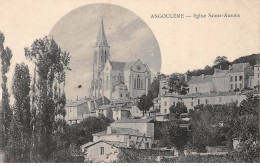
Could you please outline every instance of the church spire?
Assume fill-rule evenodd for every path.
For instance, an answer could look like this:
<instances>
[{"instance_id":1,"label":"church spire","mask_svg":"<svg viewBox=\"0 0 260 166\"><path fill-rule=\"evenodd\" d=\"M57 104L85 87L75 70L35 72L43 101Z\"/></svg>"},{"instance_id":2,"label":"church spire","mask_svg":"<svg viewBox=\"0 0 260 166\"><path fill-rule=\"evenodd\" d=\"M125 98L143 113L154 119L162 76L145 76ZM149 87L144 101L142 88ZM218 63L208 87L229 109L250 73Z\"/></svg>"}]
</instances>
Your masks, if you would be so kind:
<instances>
[{"instance_id":1,"label":"church spire","mask_svg":"<svg viewBox=\"0 0 260 166\"><path fill-rule=\"evenodd\" d=\"M109 45L108 45L104 29L103 18L104 17L101 17L101 21L100 28L97 38L96 46L102 46L109 47Z\"/></svg>"}]
</instances>

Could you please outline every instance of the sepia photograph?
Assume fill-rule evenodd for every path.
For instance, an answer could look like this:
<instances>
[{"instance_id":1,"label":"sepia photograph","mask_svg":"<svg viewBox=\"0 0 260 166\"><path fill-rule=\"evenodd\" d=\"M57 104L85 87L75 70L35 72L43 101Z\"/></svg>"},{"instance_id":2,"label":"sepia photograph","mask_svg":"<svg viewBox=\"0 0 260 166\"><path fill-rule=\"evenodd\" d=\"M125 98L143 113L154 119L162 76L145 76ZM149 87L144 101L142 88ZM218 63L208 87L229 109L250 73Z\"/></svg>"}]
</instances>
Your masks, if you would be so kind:
<instances>
[{"instance_id":1,"label":"sepia photograph","mask_svg":"<svg viewBox=\"0 0 260 166\"><path fill-rule=\"evenodd\" d=\"M233 0L213 1L199 0L166 0L162 1L150 0L116 0L112 1L102 0L10 0L0 0L0 159L0 163L260 163L260 122L260 1Z\"/></svg>"}]
</instances>

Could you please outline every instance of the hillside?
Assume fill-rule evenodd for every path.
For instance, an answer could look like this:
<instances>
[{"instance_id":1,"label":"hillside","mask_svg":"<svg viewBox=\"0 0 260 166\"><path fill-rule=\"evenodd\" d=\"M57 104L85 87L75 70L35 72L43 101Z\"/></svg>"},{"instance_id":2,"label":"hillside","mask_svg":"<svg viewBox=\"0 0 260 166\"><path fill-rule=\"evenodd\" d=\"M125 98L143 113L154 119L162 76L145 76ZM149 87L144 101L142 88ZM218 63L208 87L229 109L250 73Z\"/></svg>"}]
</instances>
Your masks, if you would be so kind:
<instances>
[{"instance_id":1,"label":"hillside","mask_svg":"<svg viewBox=\"0 0 260 166\"><path fill-rule=\"evenodd\" d=\"M251 66L255 65L255 64L260 62L260 54L253 54L251 55L245 56L235 59L233 62L225 61L216 65L210 66L207 65L204 69L199 69L191 71L188 70L187 73L189 77L194 76L198 76L202 74L208 75L212 75L214 72L214 68L228 69L228 66L233 64L242 63L250 63Z\"/></svg>"}]
</instances>

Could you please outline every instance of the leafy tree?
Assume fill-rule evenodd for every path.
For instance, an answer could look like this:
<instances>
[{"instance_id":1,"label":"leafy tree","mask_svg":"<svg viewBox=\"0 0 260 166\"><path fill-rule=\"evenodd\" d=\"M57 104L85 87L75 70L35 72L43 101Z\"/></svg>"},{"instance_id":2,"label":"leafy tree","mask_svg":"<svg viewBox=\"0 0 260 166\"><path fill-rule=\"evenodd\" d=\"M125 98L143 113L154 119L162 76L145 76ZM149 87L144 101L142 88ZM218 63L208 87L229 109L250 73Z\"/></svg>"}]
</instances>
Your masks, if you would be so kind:
<instances>
[{"instance_id":1,"label":"leafy tree","mask_svg":"<svg viewBox=\"0 0 260 166\"><path fill-rule=\"evenodd\" d=\"M221 56L223 57L219 56L214 60L214 64L217 65L227 61L227 57L225 56Z\"/></svg>"},{"instance_id":2,"label":"leafy tree","mask_svg":"<svg viewBox=\"0 0 260 166\"><path fill-rule=\"evenodd\" d=\"M69 67L70 57L67 52L62 52L60 48L57 44L52 38L48 37L43 37L45 38L35 40L33 44L31 45L31 49L25 47L25 54L27 58L35 64L37 75L36 85L38 94L37 99L37 109L35 119L33 126L36 138L33 146L36 146L32 149L35 149L34 154L38 157L34 157L39 161L45 162L49 160L52 154L55 149L55 143L53 138L53 134L56 129L55 127L57 115L57 111L54 99L54 82L57 76L64 75L65 71L70 69Z\"/></svg>"},{"instance_id":3,"label":"leafy tree","mask_svg":"<svg viewBox=\"0 0 260 166\"><path fill-rule=\"evenodd\" d=\"M143 95L140 97L140 101L138 103L138 107L142 112L143 110L143 116L145 115L148 110L149 112L149 110L153 105L154 104L152 100L149 96Z\"/></svg>"},{"instance_id":4,"label":"leafy tree","mask_svg":"<svg viewBox=\"0 0 260 166\"><path fill-rule=\"evenodd\" d=\"M174 116L174 118L179 118L180 114L184 113L188 113L187 108L184 104L184 103L179 102L178 101L176 105L172 105L169 109L170 111L170 115Z\"/></svg>"},{"instance_id":5,"label":"leafy tree","mask_svg":"<svg viewBox=\"0 0 260 166\"><path fill-rule=\"evenodd\" d=\"M29 70L28 66L23 63L19 64L16 64L13 78L12 89L13 94L15 99L14 106L14 117L12 120L12 127L10 131L10 137L11 137L9 142L8 149L9 157L12 162L29 162L30 156L30 148L32 128L31 123L30 125L31 120L30 103L30 98L29 94L30 90L30 79Z\"/></svg>"},{"instance_id":6,"label":"leafy tree","mask_svg":"<svg viewBox=\"0 0 260 166\"><path fill-rule=\"evenodd\" d=\"M180 127L181 126L177 123L171 122L169 126L168 127L167 131L168 137L170 140L171 144L175 146L178 150L180 155L183 155L184 153L184 148L187 143L189 138L187 137L189 137L188 130L186 128Z\"/></svg>"},{"instance_id":7,"label":"leafy tree","mask_svg":"<svg viewBox=\"0 0 260 166\"><path fill-rule=\"evenodd\" d=\"M0 31L0 49L1 59L2 69L1 67L2 75L2 85L1 83L2 89L2 103L1 122L1 145L4 149L6 145L8 140L8 134L11 121L12 117L12 114L11 109L9 103L10 102L8 90L7 85L7 77L6 75L9 70L10 66L10 62L12 57L12 53L10 49L7 47L8 48L4 48L3 44L5 39L4 35Z\"/></svg>"}]
</instances>

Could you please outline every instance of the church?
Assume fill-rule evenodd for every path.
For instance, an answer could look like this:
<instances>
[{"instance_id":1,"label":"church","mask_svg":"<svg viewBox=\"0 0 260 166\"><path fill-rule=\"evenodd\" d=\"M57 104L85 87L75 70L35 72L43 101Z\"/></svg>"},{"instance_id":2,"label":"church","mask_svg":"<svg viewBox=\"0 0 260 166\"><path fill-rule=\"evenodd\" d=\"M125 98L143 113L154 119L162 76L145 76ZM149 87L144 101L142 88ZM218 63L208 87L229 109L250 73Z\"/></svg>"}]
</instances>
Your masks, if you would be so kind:
<instances>
[{"instance_id":1,"label":"church","mask_svg":"<svg viewBox=\"0 0 260 166\"><path fill-rule=\"evenodd\" d=\"M104 28L103 19L102 17L100 27L97 38L97 41L94 48L93 61L93 74L90 91L90 96L96 98L105 97L111 101L126 101L140 97L144 94L148 95L147 94L150 87L151 81L151 73L149 68L147 64L144 64L139 58L135 61L131 62L119 62L110 60L111 55L110 54L110 47L106 38Z\"/></svg>"}]
</instances>

